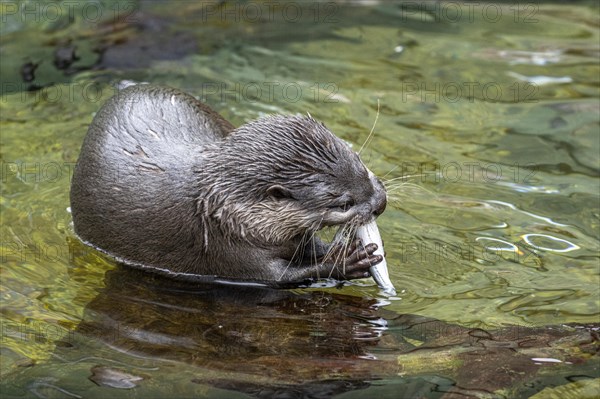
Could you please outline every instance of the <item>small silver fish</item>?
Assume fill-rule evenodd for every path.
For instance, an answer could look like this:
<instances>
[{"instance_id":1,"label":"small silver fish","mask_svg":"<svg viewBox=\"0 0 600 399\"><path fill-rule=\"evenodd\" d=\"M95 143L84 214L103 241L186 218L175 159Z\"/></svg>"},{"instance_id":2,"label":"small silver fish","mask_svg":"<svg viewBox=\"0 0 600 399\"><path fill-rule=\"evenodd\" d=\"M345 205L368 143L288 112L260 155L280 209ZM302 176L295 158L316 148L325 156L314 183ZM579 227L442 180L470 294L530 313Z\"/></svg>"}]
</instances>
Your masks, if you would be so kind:
<instances>
[{"instance_id":1,"label":"small silver fish","mask_svg":"<svg viewBox=\"0 0 600 399\"><path fill-rule=\"evenodd\" d=\"M376 255L381 255L383 258L382 262L370 268L370 272L374 280L383 291L386 294L390 296L395 296L396 292L395 288L390 280L386 260L384 256L384 252L383 243L375 220L371 221L371 222L359 227L356 233L356 237L361 239L364 244L374 243L377 244L378 248L374 253Z\"/></svg>"}]
</instances>

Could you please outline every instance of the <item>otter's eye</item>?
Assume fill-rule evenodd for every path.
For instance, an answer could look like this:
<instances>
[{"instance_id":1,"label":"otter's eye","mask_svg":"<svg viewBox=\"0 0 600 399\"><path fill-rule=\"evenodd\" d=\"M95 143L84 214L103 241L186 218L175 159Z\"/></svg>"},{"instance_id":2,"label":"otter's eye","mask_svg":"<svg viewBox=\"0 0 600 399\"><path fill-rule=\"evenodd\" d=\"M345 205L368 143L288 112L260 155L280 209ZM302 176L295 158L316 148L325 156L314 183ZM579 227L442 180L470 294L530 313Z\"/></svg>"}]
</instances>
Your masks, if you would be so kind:
<instances>
[{"instance_id":1,"label":"otter's eye","mask_svg":"<svg viewBox=\"0 0 600 399\"><path fill-rule=\"evenodd\" d=\"M331 206L328 208L339 212L345 212L347 211L355 205L355 203L353 199L349 199L348 200Z\"/></svg>"},{"instance_id":2,"label":"otter's eye","mask_svg":"<svg viewBox=\"0 0 600 399\"><path fill-rule=\"evenodd\" d=\"M273 198L277 200L291 199L295 199L291 192L286 188L282 186L278 185L273 185L267 189L267 194Z\"/></svg>"},{"instance_id":3,"label":"otter's eye","mask_svg":"<svg viewBox=\"0 0 600 399\"><path fill-rule=\"evenodd\" d=\"M353 207L355 204L354 200L353 199L349 199L344 203L342 207L344 211L346 211Z\"/></svg>"}]
</instances>

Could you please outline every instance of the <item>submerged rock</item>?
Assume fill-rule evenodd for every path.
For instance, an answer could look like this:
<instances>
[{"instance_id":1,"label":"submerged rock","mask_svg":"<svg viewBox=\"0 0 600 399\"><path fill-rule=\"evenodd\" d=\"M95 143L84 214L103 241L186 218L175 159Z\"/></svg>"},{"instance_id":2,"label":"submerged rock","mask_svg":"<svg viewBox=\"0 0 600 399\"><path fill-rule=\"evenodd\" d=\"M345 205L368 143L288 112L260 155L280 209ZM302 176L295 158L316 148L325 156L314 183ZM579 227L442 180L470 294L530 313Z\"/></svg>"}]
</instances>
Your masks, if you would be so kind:
<instances>
[{"instance_id":1,"label":"submerged rock","mask_svg":"<svg viewBox=\"0 0 600 399\"><path fill-rule=\"evenodd\" d=\"M103 366L96 366L91 369L93 375L88 378L98 385L121 389L130 389L137 386L136 382L143 380L144 378L130 374L124 371L114 368Z\"/></svg>"}]
</instances>

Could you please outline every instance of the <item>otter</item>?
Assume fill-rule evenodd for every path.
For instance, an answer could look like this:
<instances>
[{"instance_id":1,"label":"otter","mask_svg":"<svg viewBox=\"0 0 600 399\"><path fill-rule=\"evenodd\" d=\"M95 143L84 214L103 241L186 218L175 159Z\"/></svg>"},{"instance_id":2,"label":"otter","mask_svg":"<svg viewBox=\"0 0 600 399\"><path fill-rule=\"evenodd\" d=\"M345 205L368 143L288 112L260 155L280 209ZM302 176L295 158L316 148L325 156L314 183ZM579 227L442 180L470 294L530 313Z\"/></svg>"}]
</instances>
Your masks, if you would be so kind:
<instances>
[{"instance_id":1,"label":"otter","mask_svg":"<svg viewBox=\"0 0 600 399\"><path fill-rule=\"evenodd\" d=\"M140 84L126 88L107 101L97 113L88 129L72 178L70 197L75 234L84 242L125 264L185 280L212 278L230 281L253 281L274 285L303 282L329 277L340 280L368 277L370 267L382 261L383 257L374 253L378 245L352 238L343 242L326 243L314 234L326 226L357 226L374 220L386 208L386 192L382 182L371 173L350 146L310 116L265 116L236 128L212 109L192 96L172 88Z\"/></svg>"}]
</instances>

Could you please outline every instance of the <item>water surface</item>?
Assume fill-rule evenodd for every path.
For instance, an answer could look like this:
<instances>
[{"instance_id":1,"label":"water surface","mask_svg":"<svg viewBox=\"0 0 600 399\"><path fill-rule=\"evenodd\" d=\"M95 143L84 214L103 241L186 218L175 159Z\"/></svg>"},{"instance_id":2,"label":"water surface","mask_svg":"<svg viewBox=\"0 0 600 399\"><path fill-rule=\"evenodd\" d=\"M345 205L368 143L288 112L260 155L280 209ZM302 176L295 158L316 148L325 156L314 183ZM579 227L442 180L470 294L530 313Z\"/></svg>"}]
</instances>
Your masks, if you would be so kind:
<instances>
[{"instance_id":1,"label":"water surface","mask_svg":"<svg viewBox=\"0 0 600 399\"><path fill-rule=\"evenodd\" d=\"M535 336L537 349L558 338L547 337L544 326L599 324L599 316L600 134L598 6L593 2L562 4L463 3L325 2L262 9L259 20L251 3L122 1L78 2L70 19L66 2L28 2L30 15L11 7L16 3L2 2L0 130L2 134L2 369L8 396L45 397L123 395L150 397L176 391L180 397L245 395L260 396L288 390L292 382L299 392L392 397L400 390L407 397L448 395L462 383L463 395L526 396L570 382L569 392L596 392L598 374L597 359L580 347L576 329L567 331L566 348L545 356L542 349L518 354L527 359L496 357L515 373L541 376L535 386L517 379L501 380L497 368L469 367L456 349L474 345L469 330L497 331L497 342L521 342L523 336ZM115 92L114 84L125 79L171 85L192 93L237 125L268 113L309 113L359 149L377 119L373 136L362 156L370 168L388 182L391 202L379 221L398 298L383 298L370 280L335 288L276 292L172 288L155 292L102 255L76 242L68 209L69 181L86 129L101 104ZM95 369L106 383L105 370L93 367L110 367L143 378L136 389L101 388L88 379ZM447 345L449 325L458 337L446 356L456 362L435 366L442 349L427 353L425 365L412 363L402 356L426 342L435 347ZM434 318L443 323L424 330L423 336L405 333L420 322L415 317ZM559 354L579 367L530 361ZM34 80L23 81L23 65L38 62ZM498 377L500 386L485 381L489 374ZM77 58L68 57L74 45Z\"/></svg>"}]
</instances>

